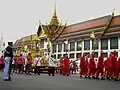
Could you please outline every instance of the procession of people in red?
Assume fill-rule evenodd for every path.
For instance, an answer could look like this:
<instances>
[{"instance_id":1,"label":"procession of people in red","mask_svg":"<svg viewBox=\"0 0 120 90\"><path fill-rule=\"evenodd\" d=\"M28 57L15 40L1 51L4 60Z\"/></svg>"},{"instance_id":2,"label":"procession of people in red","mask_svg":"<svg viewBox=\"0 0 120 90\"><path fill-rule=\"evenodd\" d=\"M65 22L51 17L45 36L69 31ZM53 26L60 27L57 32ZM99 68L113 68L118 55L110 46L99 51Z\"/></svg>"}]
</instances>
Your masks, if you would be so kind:
<instances>
[{"instance_id":1,"label":"procession of people in red","mask_svg":"<svg viewBox=\"0 0 120 90\"><path fill-rule=\"evenodd\" d=\"M94 52L91 53L89 60L88 59L88 55L85 55L84 52L82 56L78 56L80 57L76 60L75 60L71 62L80 61L80 67L79 65L80 71L80 78L84 78L83 77L91 79L91 78L96 79L100 79L104 80L105 79L112 80L112 79L116 81L116 80L120 80L120 56L119 59L116 55L116 51L110 53L110 55L106 58L108 59L104 60L105 59L103 55L103 51L101 51L97 61L98 61L96 65L94 57ZM68 56L64 58L62 57L60 60L60 66L63 68L60 70L60 74L63 73L63 75L69 75L70 73L70 61L68 57Z\"/></svg>"},{"instance_id":2,"label":"procession of people in red","mask_svg":"<svg viewBox=\"0 0 120 90\"><path fill-rule=\"evenodd\" d=\"M59 68L60 74L66 76L64 75L69 76L71 74L70 71L70 64L74 62L79 61L80 63L79 67L80 71L79 70L80 78L87 78L92 79L90 78L96 79L100 79L105 80L103 79L114 80L120 80L120 57L117 57L116 55L116 51L111 52L107 58L106 61L104 55L103 56L103 52L101 49L100 55L97 60L97 64L95 63L94 52L94 50L90 55L89 57L88 55L84 53L80 56L76 59L78 60L72 60L72 62L70 62L70 60L67 54L65 57L61 57L60 62ZM28 54L27 59L27 61L26 66L25 64L25 60L23 59L22 54L19 56L14 56L14 63L16 68L18 69L19 73L23 73L24 69L24 64L26 69L26 73L29 74L30 74L30 67L32 64L32 58L31 54ZM1 69L4 65L3 55L2 57L1 55L0 62L0 67ZM79 69L77 68L73 67L75 68L73 69Z\"/></svg>"}]
</instances>

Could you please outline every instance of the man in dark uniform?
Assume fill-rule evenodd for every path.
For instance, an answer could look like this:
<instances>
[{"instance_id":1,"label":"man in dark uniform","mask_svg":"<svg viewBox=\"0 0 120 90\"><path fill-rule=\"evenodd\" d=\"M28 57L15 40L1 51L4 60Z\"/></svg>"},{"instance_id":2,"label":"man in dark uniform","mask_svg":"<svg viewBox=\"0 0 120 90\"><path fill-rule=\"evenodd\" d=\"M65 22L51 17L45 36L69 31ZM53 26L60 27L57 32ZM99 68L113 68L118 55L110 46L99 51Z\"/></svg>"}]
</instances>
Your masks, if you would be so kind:
<instances>
[{"instance_id":1,"label":"man in dark uniform","mask_svg":"<svg viewBox=\"0 0 120 90\"><path fill-rule=\"evenodd\" d=\"M12 49L13 45L13 42L8 42L8 45L5 50L4 55L4 61L5 65L4 72L4 81L11 81L11 75L10 77L12 67L10 66L12 66L13 54L13 47Z\"/></svg>"}]
</instances>

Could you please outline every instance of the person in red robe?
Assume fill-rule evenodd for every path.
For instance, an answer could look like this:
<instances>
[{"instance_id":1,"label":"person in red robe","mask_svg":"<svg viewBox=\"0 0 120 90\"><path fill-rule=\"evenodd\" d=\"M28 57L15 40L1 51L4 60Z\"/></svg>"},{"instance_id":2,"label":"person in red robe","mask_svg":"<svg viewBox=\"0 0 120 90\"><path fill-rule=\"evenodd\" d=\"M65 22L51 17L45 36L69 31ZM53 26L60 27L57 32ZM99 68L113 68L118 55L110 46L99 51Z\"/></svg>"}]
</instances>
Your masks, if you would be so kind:
<instances>
[{"instance_id":1,"label":"person in red robe","mask_svg":"<svg viewBox=\"0 0 120 90\"><path fill-rule=\"evenodd\" d=\"M20 74L21 73L22 75L23 71L23 61L22 54L19 55L21 56L19 56L17 61L18 65L18 73Z\"/></svg>"},{"instance_id":2,"label":"person in red robe","mask_svg":"<svg viewBox=\"0 0 120 90\"><path fill-rule=\"evenodd\" d=\"M107 75L107 79L110 80L112 75L112 53L113 55L112 51L109 55L109 56L107 60L108 60L107 63L108 70Z\"/></svg>"},{"instance_id":3,"label":"person in red robe","mask_svg":"<svg viewBox=\"0 0 120 90\"><path fill-rule=\"evenodd\" d=\"M94 52L92 52L90 56L89 65L89 74L88 78L90 78L90 76L93 76L91 77L95 79L95 67L96 69L94 58Z\"/></svg>"},{"instance_id":4,"label":"person in red robe","mask_svg":"<svg viewBox=\"0 0 120 90\"><path fill-rule=\"evenodd\" d=\"M17 64L18 58L17 54L15 57L14 55L14 59L15 69L15 73L17 73L18 63Z\"/></svg>"},{"instance_id":5,"label":"person in red robe","mask_svg":"<svg viewBox=\"0 0 120 90\"><path fill-rule=\"evenodd\" d=\"M112 58L113 56L112 61L112 65L113 71L112 72L113 78L116 82L117 78L117 70L116 72L117 68L117 61L116 50L115 52L114 50L113 54Z\"/></svg>"},{"instance_id":6,"label":"person in red robe","mask_svg":"<svg viewBox=\"0 0 120 90\"><path fill-rule=\"evenodd\" d=\"M115 52L111 52L111 53L108 60L108 75L107 79L110 79L108 80L112 79L116 80L116 69L117 57L115 56Z\"/></svg>"},{"instance_id":7,"label":"person in red robe","mask_svg":"<svg viewBox=\"0 0 120 90\"><path fill-rule=\"evenodd\" d=\"M88 76L88 67L89 69L88 65L89 67L88 60L88 55L86 55L85 58L85 78L89 77Z\"/></svg>"},{"instance_id":8,"label":"person in red robe","mask_svg":"<svg viewBox=\"0 0 120 90\"><path fill-rule=\"evenodd\" d=\"M13 73L17 73L17 55L13 57L12 67Z\"/></svg>"},{"instance_id":9,"label":"person in red robe","mask_svg":"<svg viewBox=\"0 0 120 90\"><path fill-rule=\"evenodd\" d=\"M108 56L107 58L104 62L104 75L106 78L108 71Z\"/></svg>"},{"instance_id":10,"label":"person in red robe","mask_svg":"<svg viewBox=\"0 0 120 90\"><path fill-rule=\"evenodd\" d=\"M70 62L67 54L64 59L64 75L65 75L69 76L70 72Z\"/></svg>"},{"instance_id":11,"label":"person in red robe","mask_svg":"<svg viewBox=\"0 0 120 90\"><path fill-rule=\"evenodd\" d=\"M64 63L64 58L62 56L60 59L60 75L64 74L63 73Z\"/></svg>"},{"instance_id":12,"label":"person in red robe","mask_svg":"<svg viewBox=\"0 0 120 90\"><path fill-rule=\"evenodd\" d=\"M119 56L117 63L117 78L120 79L119 74L120 76L120 58Z\"/></svg>"},{"instance_id":13,"label":"person in red robe","mask_svg":"<svg viewBox=\"0 0 120 90\"><path fill-rule=\"evenodd\" d=\"M30 74L31 70L30 72L32 63L32 58L31 53L28 53L27 59L26 72L27 75L32 75Z\"/></svg>"},{"instance_id":14,"label":"person in red robe","mask_svg":"<svg viewBox=\"0 0 120 90\"><path fill-rule=\"evenodd\" d=\"M99 57L98 57L97 70L96 75L97 80L98 79L100 78L98 78L101 73L101 77L102 81L104 78L103 73L104 63L104 59L103 52L102 50Z\"/></svg>"},{"instance_id":15,"label":"person in red robe","mask_svg":"<svg viewBox=\"0 0 120 90\"><path fill-rule=\"evenodd\" d=\"M80 78L82 78L82 77L85 73L85 55L84 53L80 60Z\"/></svg>"},{"instance_id":16,"label":"person in red robe","mask_svg":"<svg viewBox=\"0 0 120 90\"><path fill-rule=\"evenodd\" d=\"M3 71L4 67L4 59L2 55L0 58L0 70Z\"/></svg>"}]
</instances>

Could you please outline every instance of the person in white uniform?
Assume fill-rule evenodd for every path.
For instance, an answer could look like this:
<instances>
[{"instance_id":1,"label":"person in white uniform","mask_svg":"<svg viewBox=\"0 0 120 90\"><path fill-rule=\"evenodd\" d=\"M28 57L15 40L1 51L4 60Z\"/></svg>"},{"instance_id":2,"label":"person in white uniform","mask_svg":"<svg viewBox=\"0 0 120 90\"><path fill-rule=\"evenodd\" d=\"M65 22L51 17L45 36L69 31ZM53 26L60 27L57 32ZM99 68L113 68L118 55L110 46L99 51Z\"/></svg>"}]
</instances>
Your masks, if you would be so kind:
<instances>
[{"instance_id":1,"label":"person in white uniform","mask_svg":"<svg viewBox=\"0 0 120 90\"><path fill-rule=\"evenodd\" d=\"M41 63L40 62L42 58L41 56L37 55L35 59L34 59L35 71L34 71L36 75L37 72L39 76L40 74L40 69Z\"/></svg>"},{"instance_id":2,"label":"person in white uniform","mask_svg":"<svg viewBox=\"0 0 120 90\"><path fill-rule=\"evenodd\" d=\"M54 55L51 55L51 57L49 57L49 68L48 73L50 77L51 75L51 73L53 77L55 74L55 62Z\"/></svg>"},{"instance_id":3,"label":"person in white uniform","mask_svg":"<svg viewBox=\"0 0 120 90\"><path fill-rule=\"evenodd\" d=\"M22 55L24 63L24 70L26 74L26 70L27 60L27 55L28 55L26 51L22 53Z\"/></svg>"}]
</instances>

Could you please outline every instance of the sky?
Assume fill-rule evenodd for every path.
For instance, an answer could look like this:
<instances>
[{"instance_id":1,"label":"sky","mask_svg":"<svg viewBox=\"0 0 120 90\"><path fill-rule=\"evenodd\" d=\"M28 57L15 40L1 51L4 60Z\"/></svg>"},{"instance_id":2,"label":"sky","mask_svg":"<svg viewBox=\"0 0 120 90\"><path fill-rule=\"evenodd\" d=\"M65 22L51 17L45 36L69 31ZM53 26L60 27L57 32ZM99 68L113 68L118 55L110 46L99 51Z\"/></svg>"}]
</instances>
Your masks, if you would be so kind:
<instances>
[{"instance_id":1,"label":"sky","mask_svg":"<svg viewBox=\"0 0 120 90\"><path fill-rule=\"evenodd\" d=\"M38 25L40 20L42 24L45 24L45 21L49 22L53 14L55 4L55 0L0 0L0 37L2 32L3 32L5 42L11 41L15 42L16 40L21 38L25 36L33 34L37 32ZM56 7L58 19L64 23L67 19L67 23L68 25L77 23L92 19L97 18L111 14L113 9L115 9L115 15L120 15L120 0L56 0Z\"/></svg>"}]
</instances>

